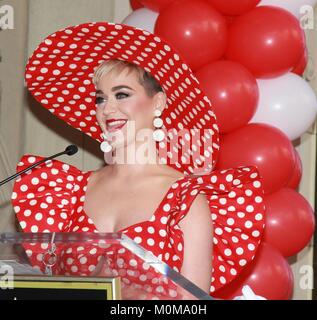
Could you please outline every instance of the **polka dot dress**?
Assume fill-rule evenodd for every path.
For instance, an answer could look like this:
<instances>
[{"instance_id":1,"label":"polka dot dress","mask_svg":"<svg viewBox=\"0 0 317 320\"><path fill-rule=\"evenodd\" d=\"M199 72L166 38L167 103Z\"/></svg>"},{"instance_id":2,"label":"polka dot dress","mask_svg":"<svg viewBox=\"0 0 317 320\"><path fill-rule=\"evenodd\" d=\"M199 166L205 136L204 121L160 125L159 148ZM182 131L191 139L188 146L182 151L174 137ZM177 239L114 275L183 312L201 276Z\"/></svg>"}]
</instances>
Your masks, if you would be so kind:
<instances>
[{"instance_id":1,"label":"polka dot dress","mask_svg":"<svg viewBox=\"0 0 317 320\"><path fill-rule=\"evenodd\" d=\"M263 191L257 169L252 166L213 172L207 175L195 176L183 176L174 182L149 220L140 222L120 230L125 235L166 263L176 271L181 272L184 248L183 235L178 223L187 215L193 201L199 193L206 194L210 209L210 216L214 225L212 273L212 280L210 286L210 294L217 297L217 290L234 280L246 266L254 258L263 234L264 224L264 214ZM93 222L83 210L86 190L91 171L83 172L75 167L56 160L50 160L26 173L15 182L12 195L12 203L21 227L26 232L98 232ZM92 275L101 264L100 260L103 255L110 264L109 268L116 271L122 278L122 283L129 285L132 281L136 288L144 290L150 294L170 294L169 290L175 295L171 284L160 283L158 273L149 272L141 277L137 273L137 269L144 263L131 255L128 250L94 245L83 247L77 245L66 249L58 248L60 259L54 274ZM48 247L29 246L26 252L33 265L43 268L43 254ZM18 165L18 171L43 158L38 156L24 155ZM117 264L116 268L111 267L111 264Z\"/></svg>"}]
</instances>

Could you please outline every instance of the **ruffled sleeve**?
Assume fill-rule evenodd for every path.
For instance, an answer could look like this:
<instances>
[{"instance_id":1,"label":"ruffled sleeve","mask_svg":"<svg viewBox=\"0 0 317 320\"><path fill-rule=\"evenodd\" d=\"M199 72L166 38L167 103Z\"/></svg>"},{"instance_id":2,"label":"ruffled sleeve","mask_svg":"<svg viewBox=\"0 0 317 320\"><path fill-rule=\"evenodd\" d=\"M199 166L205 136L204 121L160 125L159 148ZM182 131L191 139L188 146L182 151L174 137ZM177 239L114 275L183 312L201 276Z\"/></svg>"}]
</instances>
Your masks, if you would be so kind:
<instances>
[{"instance_id":1,"label":"ruffled sleeve","mask_svg":"<svg viewBox=\"0 0 317 320\"><path fill-rule=\"evenodd\" d=\"M74 206L78 200L75 193L80 187L80 182L83 178L83 173L75 167L57 160L49 160L36 167L24 174L16 180L13 188L12 199L12 204L21 228L25 232L67 232L69 228L71 217L74 212ZM21 171L34 163L43 159L43 157L30 155L24 155L21 159L17 166L17 171Z\"/></svg>"},{"instance_id":2,"label":"ruffled sleeve","mask_svg":"<svg viewBox=\"0 0 317 320\"><path fill-rule=\"evenodd\" d=\"M214 171L209 174L201 176L190 176L186 177L177 183L176 189L176 208L174 202L173 219L173 224L177 225L179 221L185 217L193 201L199 193L205 194L210 208L210 212L214 227L213 244L212 278L210 292L214 297L216 291L236 278L241 272L254 258L262 238L264 230L264 221L265 207L263 198L264 194L261 183L261 179L256 167L250 166L218 171Z\"/></svg>"}]
</instances>

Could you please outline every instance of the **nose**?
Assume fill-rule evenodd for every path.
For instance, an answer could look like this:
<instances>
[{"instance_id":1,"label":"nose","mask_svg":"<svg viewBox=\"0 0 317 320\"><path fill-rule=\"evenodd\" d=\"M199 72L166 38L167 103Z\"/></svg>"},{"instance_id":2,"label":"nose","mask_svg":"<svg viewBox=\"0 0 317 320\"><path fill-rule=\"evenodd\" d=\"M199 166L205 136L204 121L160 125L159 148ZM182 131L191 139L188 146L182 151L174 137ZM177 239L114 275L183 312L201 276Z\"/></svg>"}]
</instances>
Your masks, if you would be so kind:
<instances>
[{"instance_id":1,"label":"nose","mask_svg":"<svg viewBox=\"0 0 317 320\"><path fill-rule=\"evenodd\" d=\"M106 116L116 112L117 111L117 107L115 101L114 101L111 99L110 98L104 106L103 109L103 115L105 115Z\"/></svg>"}]
</instances>

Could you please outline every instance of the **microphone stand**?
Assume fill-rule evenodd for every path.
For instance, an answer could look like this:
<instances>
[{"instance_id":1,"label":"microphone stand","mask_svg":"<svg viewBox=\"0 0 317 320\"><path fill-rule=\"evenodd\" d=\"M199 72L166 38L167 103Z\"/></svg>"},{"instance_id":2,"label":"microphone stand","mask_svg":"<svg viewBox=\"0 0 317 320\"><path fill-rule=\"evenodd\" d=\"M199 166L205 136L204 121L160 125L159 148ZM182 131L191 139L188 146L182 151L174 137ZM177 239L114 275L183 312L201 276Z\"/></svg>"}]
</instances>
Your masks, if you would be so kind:
<instances>
[{"instance_id":1,"label":"microphone stand","mask_svg":"<svg viewBox=\"0 0 317 320\"><path fill-rule=\"evenodd\" d=\"M12 180L26 172L43 163L47 161L62 155L64 154L71 155L77 153L78 149L79 148L75 145L69 145L64 151L51 156L45 158L35 163L21 171L20 171L9 177L1 181L0 182L0 186L1 186Z\"/></svg>"}]
</instances>

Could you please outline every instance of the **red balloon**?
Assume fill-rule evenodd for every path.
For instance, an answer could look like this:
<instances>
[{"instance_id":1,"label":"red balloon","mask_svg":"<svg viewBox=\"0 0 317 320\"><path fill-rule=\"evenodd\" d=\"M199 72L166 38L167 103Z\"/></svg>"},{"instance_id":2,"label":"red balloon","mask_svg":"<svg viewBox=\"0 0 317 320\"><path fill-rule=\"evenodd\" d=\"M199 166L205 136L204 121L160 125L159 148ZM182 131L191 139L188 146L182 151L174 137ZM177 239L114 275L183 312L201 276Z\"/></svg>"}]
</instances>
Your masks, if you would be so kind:
<instances>
[{"instance_id":1,"label":"red balloon","mask_svg":"<svg viewBox=\"0 0 317 320\"><path fill-rule=\"evenodd\" d=\"M299 75L300 76L302 76L307 66L308 60L308 52L307 47L306 47L302 56L297 64L293 69L292 72Z\"/></svg>"},{"instance_id":2,"label":"red balloon","mask_svg":"<svg viewBox=\"0 0 317 320\"><path fill-rule=\"evenodd\" d=\"M300 252L310 241L313 235L315 226L314 213L312 208L306 199L296 191L290 188L283 188L272 194L267 195L265 199L266 209L266 226L264 236L264 241L270 244L280 251L284 257L290 257Z\"/></svg>"},{"instance_id":3,"label":"red balloon","mask_svg":"<svg viewBox=\"0 0 317 320\"><path fill-rule=\"evenodd\" d=\"M297 189L300 183L302 176L302 164L300 156L296 149L294 149L295 157L295 163L294 167L293 172L289 181L286 186L294 189Z\"/></svg>"},{"instance_id":4,"label":"red balloon","mask_svg":"<svg viewBox=\"0 0 317 320\"><path fill-rule=\"evenodd\" d=\"M252 123L225 135L221 135L219 158L218 157L217 169L224 169L241 166L256 165L263 179L263 188L266 193L271 193L276 191L287 184L290 178L294 168L295 159L294 148L287 136L282 131L275 127L266 124Z\"/></svg>"},{"instance_id":5,"label":"red balloon","mask_svg":"<svg viewBox=\"0 0 317 320\"><path fill-rule=\"evenodd\" d=\"M235 16L231 16L227 15L228 16L224 16L227 22L227 26L230 27L232 25L236 18Z\"/></svg>"},{"instance_id":6,"label":"red balloon","mask_svg":"<svg viewBox=\"0 0 317 320\"><path fill-rule=\"evenodd\" d=\"M142 8L144 7L140 2L139 0L130 0L130 4L132 9L135 10L140 9L138 8Z\"/></svg>"},{"instance_id":7,"label":"red balloon","mask_svg":"<svg viewBox=\"0 0 317 320\"><path fill-rule=\"evenodd\" d=\"M231 61L222 60L204 66L195 73L205 93L213 103L213 110L216 115L219 127L221 133L226 133L243 126L249 122L255 113L258 102L259 92L256 80L252 74L243 66Z\"/></svg>"},{"instance_id":8,"label":"red balloon","mask_svg":"<svg viewBox=\"0 0 317 320\"><path fill-rule=\"evenodd\" d=\"M219 11L223 14L228 15L239 15L243 14L252 9L261 1L259 0L238 0L240 1L234 0L206 0L210 3Z\"/></svg>"},{"instance_id":9,"label":"red balloon","mask_svg":"<svg viewBox=\"0 0 317 320\"><path fill-rule=\"evenodd\" d=\"M227 43L227 24L225 18L209 4L201 0L185 0L178 2L174 2L165 10L160 13L157 19L155 27L155 33L164 38L179 51L182 56L194 71L208 63L220 59L223 55L225 51Z\"/></svg>"},{"instance_id":10,"label":"red balloon","mask_svg":"<svg viewBox=\"0 0 317 320\"><path fill-rule=\"evenodd\" d=\"M242 273L237 279L223 288L215 292L214 296L223 299L232 299L237 296L241 296L242 288L245 285L249 285L256 295L262 296L269 300L287 300L291 298L294 284L293 273L286 259L273 247L263 242L254 260Z\"/></svg>"},{"instance_id":11,"label":"red balloon","mask_svg":"<svg viewBox=\"0 0 317 320\"><path fill-rule=\"evenodd\" d=\"M247 67L257 78L267 78L276 77L292 70L296 65L302 56L305 48L305 37L298 20L292 14L285 10L277 7L265 6L261 6L254 9L244 15L237 17L229 30L229 35L228 46L226 54L227 58L240 63Z\"/></svg>"},{"instance_id":12,"label":"red balloon","mask_svg":"<svg viewBox=\"0 0 317 320\"><path fill-rule=\"evenodd\" d=\"M154 11L159 12L163 10L164 9L175 0L139 0L144 6Z\"/></svg>"}]
</instances>

